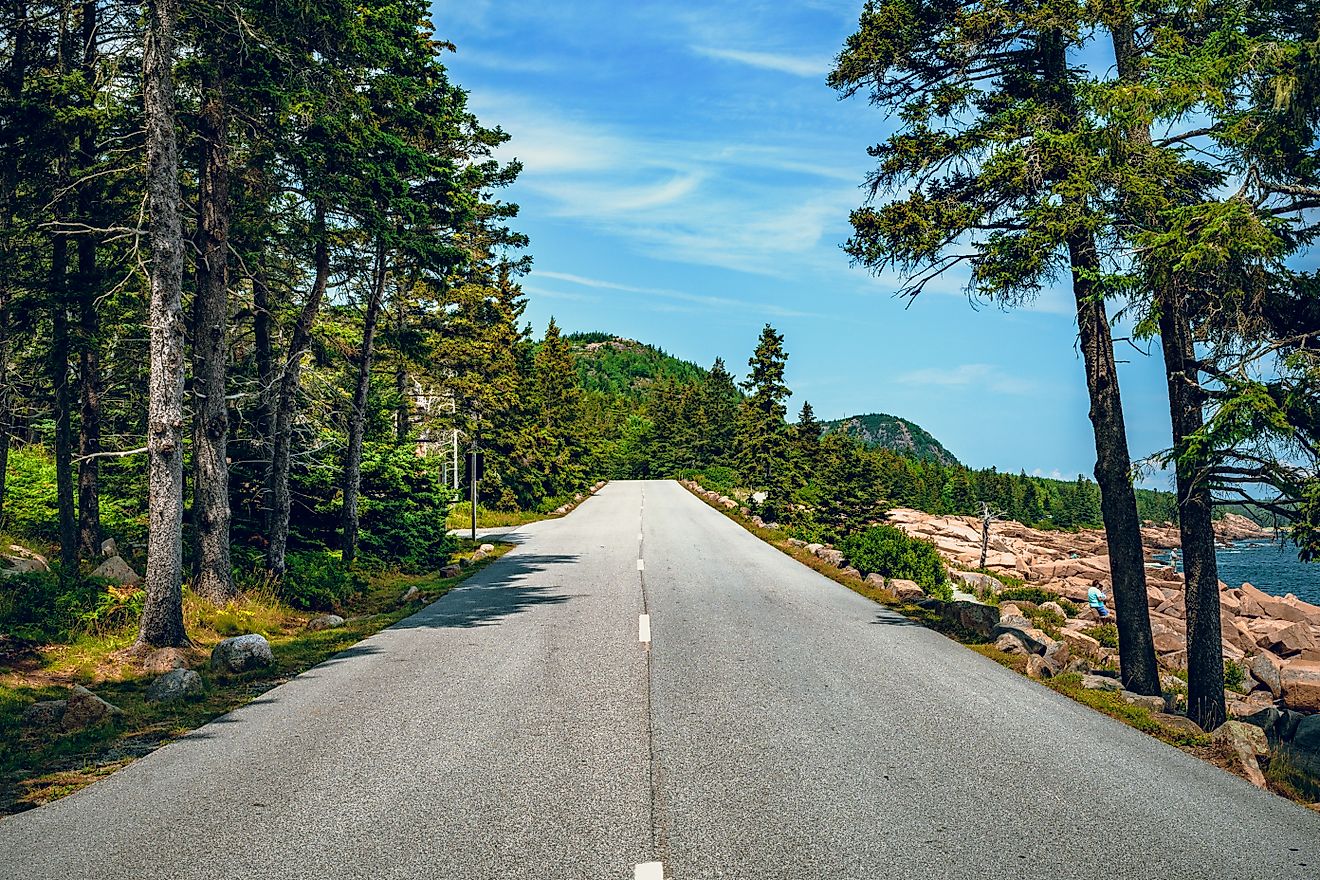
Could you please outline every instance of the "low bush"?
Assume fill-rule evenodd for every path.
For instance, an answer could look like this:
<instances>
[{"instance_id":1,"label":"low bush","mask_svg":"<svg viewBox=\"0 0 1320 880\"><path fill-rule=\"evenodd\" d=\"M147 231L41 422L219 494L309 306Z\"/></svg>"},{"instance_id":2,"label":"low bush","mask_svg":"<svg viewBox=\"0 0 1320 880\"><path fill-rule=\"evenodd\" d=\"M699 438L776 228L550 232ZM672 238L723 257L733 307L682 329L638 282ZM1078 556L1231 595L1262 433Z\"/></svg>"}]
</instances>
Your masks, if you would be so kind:
<instances>
[{"instance_id":1,"label":"low bush","mask_svg":"<svg viewBox=\"0 0 1320 880\"><path fill-rule=\"evenodd\" d=\"M1230 659L1224 661L1224 674L1225 686L1230 689L1239 690L1246 679L1246 666Z\"/></svg>"},{"instance_id":2,"label":"low bush","mask_svg":"<svg viewBox=\"0 0 1320 880\"><path fill-rule=\"evenodd\" d=\"M934 545L928 542L910 537L901 530L891 526L879 525L845 538L839 546L851 564L864 574L877 573L885 577L912 580L933 596L947 598L952 595L943 561Z\"/></svg>"},{"instance_id":3,"label":"low bush","mask_svg":"<svg viewBox=\"0 0 1320 880\"><path fill-rule=\"evenodd\" d=\"M328 611L340 609L355 595L365 589L367 583L359 573L347 571L340 558L321 551L290 552L286 557L287 571L279 586L279 596L292 607L302 610Z\"/></svg>"},{"instance_id":4,"label":"low bush","mask_svg":"<svg viewBox=\"0 0 1320 880\"><path fill-rule=\"evenodd\" d=\"M31 572L7 577L0 581L0 633L44 643L64 641L79 632L96 629L99 620L117 613L113 607L122 604L132 594L116 594L107 599L107 589L102 582L87 578L61 579L55 572Z\"/></svg>"},{"instance_id":5,"label":"low bush","mask_svg":"<svg viewBox=\"0 0 1320 880\"><path fill-rule=\"evenodd\" d=\"M1022 601L1040 604L1050 601L1057 601L1058 597L1053 593L1040 587L1016 586L1001 590L999 594L1000 601Z\"/></svg>"},{"instance_id":6,"label":"low bush","mask_svg":"<svg viewBox=\"0 0 1320 880\"><path fill-rule=\"evenodd\" d=\"M369 444L364 452L360 506L360 549L362 554L410 572L434 570L446 564L455 544L448 534L446 520L452 497L452 491L445 486L437 460L417 456L410 445Z\"/></svg>"},{"instance_id":7,"label":"low bush","mask_svg":"<svg viewBox=\"0 0 1320 880\"><path fill-rule=\"evenodd\" d=\"M1084 629L1083 633L1097 640L1103 647L1118 649L1118 633L1116 625L1112 623L1106 623Z\"/></svg>"}]
</instances>

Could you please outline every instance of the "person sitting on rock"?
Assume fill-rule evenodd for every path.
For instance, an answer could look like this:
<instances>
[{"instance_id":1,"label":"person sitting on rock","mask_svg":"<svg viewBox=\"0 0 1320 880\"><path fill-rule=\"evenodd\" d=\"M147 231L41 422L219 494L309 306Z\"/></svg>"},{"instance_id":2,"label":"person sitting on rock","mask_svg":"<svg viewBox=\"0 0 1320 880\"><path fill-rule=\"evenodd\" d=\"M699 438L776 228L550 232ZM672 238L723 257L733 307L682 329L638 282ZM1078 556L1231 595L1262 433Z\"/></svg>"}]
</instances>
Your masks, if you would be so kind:
<instances>
[{"instance_id":1,"label":"person sitting on rock","mask_svg":"<svg viewBox=\"0 0 1320 880\"><path fill-rule=\"evenodd\" d=\"M1106 607L1105 602L1108 598L1101 588L1099 582L1094 581L1088 590L1087 597L1089 605L1096 611L1097 616L1101 619L1107 619L1110 615L1109 609Z\"/></svg>"}]
</instances>

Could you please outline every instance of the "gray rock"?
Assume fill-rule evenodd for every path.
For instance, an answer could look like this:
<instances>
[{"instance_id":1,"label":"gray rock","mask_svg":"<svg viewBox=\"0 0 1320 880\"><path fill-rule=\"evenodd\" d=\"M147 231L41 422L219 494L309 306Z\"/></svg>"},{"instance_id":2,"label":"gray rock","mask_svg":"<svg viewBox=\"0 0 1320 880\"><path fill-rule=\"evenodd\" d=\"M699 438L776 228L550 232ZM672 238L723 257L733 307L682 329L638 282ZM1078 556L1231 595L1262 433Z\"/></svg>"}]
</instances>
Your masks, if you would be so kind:
<instances>
[{"instance_id":1,"label":"gray rock","mask_svg":"<svg viewBox=\"0 0 1320 880\"><path fill-rule=\"evenodd\" d=\"M843 568L846 564L845 554L841 551L833 548L824 548L816 553L817 557L832 565L837 568Z\"/></svg>"},{"instance_id":2,"label":"gray rock","mask_svg":"<svg viewBox=\"0 0 1320 880\"><path fill-rule=\"evenodd\" d=\"M226 639L221 642L212 650L211 667L226 672L238 673L274 665L274 659L270 644L261 634L247 634Z\"/></svg>"},{"instance_id":3,"label":"gray rock","mask_svg":"<svg viewBox=\"0 0 1320 880\"><path fill-rule=\"evenodd\" d=\"M49 571L49 566L47 560L39 554L29 550L19 545L10 545L7 552L0 554L0 576L6 576Z\"/></svg>"},{"instance_id":4,"label":"gray rock","mask_svg":"<svg viewBox=\"0 0 1320 880\"><path fill-rule=\"evenodd\" d=\"M968 601L955 601L946 604L942 610L941 616L945 623L987 639L996 637L995 630L999 623L999 611L996 607Z\"/></svg>"},{"instance_id":5,"label":"gray rock","mask_svg":"<svg viewBox=\"0 0 1320 880\"><path fill-rule=\"evenodd\" d=\"M1163 696L1151 695L1142 695L1122 689L1119 694L1125 702L1153 712L1166 712L1168 707Z\"/></svg>"},{"instance_id":6,"label":"gray rock","mask_svg":"<svg viewBox=\"0 0 1320 880\"><path fill-rule=\"evenodd\" d=\"M77 730L110 720L123 714L122 710L97 696L82 686L76 685L72 688L60 726L67 731Z\"/></svg>"},{"instance_id":7,"label":"gray rock","mask_svg":"<svg viewBox=\"0 0 1320 880\"><path fill-rule=\"evenodd\" d=\"M325 614L311 620L306 627L309 631L318 631L342 627L346 621L341 616L333 614Z\"/></svg>"},{"instance_id":8,"label":"gray rock","mask_svg":"<svg viewBox=\"0 0 1320 880\"><path fill-rule=\"evenodd\" d=\"M1015 655L1028 655L1031 653L1022 640L1018 638L1016 634L1006 632L999 636L994 645L995 648L1003 653Z\"/></svg>"},{"instance_id":9,"label":"gray rock","mask_svg":"<svg viewBox=\"0 0 1320 880\"><path fill-rule=\"evenodd\" d=\"M52 726L60 723L67 709L67 700L50 700L37 702L27 707L22 716L23 723L32 726Z\"/></svg>"},{"instance_id":10,"label":"gray rock","mask_svg":"<svg viewBox=\"0 0 1320 880\"><path fill-rule=\"evenodd\" d=\"M954 578L959 581L965 586L972 589L999 591L1003 587L1002 583L992 576L980 572L958 571L953 573Z\"/></svg>"},{"instance_id":11,"label":"gray rock","mask_svg":"<svg viewBox=\"0 0 1320 880\"><path fill-rule=\"evenodd\" d=\"M854 578L861 579L861 572L852 566L841 569L841 573L846 576L849 576Z\"/></svg>"},{"instance_id":12,"label":"gray rock","mask_svg":"<svg viewBox=\"0 0 1320 880\"><path fill-rule=\"evenodd\" d=\"M1268 652L1263 652L1252 657L1248 664L1248 668L1254 678L1270 690L1271 694L1277 699L1282 695L1281 671L1281 660Z\"/></svg>"},{"instance_id":13,"label":"gray rock","mask_svg":"<svg viewBox=\"0 0 1320 880\"><path fill-rule=\"evenodd\" d=\"M1151 714L1152 719L1164 726L1183 732L1196 735L1205 733L1195 722L1185 716L1162 712L1155 712Z\"/></svg>"},{"instance_id":14,"label":"gray rock","mask_svg":"<svg viewBox=\"0 0 1320 880\"><path fill-rule=\"evenodd\" d=\"M495 545L490 543L484 543L480 545L479 550L484 553L488 554L493 553L496 549Z\"/></svg>"},{"instance_id":15,"label":"gray rock","mask_svg":"<svg viewBox=\"0 0 1320 880\"><path fill-rule=\"evenodd\" d=\"M1026 668L1026 672L1029 677L1037 679L1045 679L1055 677L1061 670L1061 666L1049 657L1035 654L1028 657Z\"/></svg>"},{"instance_id":16,"label":"gray rock","mask_svg":"<svg viewBox=\"0 0 1320 880\"><path fill-rule=\"evenodd\" d=\"M1299 719L1289 739L1276 744L1277 753L1285 759L1293 773L1289 781L1298 787L1304 789L1307 795L1313 798L1320 798L1320 715L1312 715Z\"/></svg>"},{"instance_id":17,"label":"gray rock","mask_svg":"<svg viewBox=\"0 0 1320 880\"><path fill-rule=\"evenodd\" d=\"M118 555L116 541L112 538L107 538L102 542L100 552L102 558L107 559Z\"/></svg>"},{"instance_id":18,"label":"gray rock","mask_svg":"<svg viewBox=\"0 0 1320 880\"><path fill-rule=\"evenodd\" d=\"M123 586L133 586L142 582L142 577L121 557L117 555L104 560L93 572L91 576L110 580Z\"/></svg>"},{"instance_id":19,"label":"gray rock","mask_svg":"<svg viewBox=\"0 0 1320 880\"><path fill-rule=\"evenodd\" d=\"M400 603L407 603L416 599L420 594L419 590L415 585L409 587L399 598Z\"/></svg>"},{"instance_id":20,"label":"gray rock","mask_svg":"<svg viewBox=\"0 0 1320 880\"><path fill-rule=\"evenodd\" d=\"M440 569L440 574L442 578L452 578L459 577L462 573L462 566L455 564L451 564Z\"/></svg>"},{"instance_id":21,"label":"gray rock","mask_svg":"<svg viewBox=\"0 0 1320 880\"><path fill-rule=\"evenodd\" d=\"M197 672L187 669L175 669L154 680L147 690L146 700L150 702L171 702L202 694L203 688L202 679Z\"/></svg>"},{"instance_id":22,"label":"gray rock","mask_svg":"<svg viewBox=\"0 0 1320 880\"><path fill-rule=\"evenodd\" d=\"M1116 679L1106 676L1091 674L1086 674L1081 677L1081 681L1082 687L1087 689L1119 692L1123 690L1121 683Z\"/></svg>"},{"instance_id":23,"label":"gray rock","mask_svg":"<svg viewBox=\"0 0 1320 880\"><path fill-rule=\"evenodd\" d=\"M1030 626L1029 622L1024 626L1007 625L1001 621L994 629L992 635L997 638L1007 635L1019 640L1028 653L1043 656L1054 643L1045 633Z\"/></svg>"}]
</instances>

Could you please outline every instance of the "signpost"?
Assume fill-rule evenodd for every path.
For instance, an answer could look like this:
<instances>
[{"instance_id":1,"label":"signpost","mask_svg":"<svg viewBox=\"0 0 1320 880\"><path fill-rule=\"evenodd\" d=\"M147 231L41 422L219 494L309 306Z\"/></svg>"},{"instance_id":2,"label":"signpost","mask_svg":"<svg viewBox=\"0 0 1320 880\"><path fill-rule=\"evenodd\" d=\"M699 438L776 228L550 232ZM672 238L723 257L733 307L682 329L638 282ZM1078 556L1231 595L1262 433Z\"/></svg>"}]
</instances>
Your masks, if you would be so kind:
<instances>
[{"instance_id":1,"label":"signpost","mask_svg":"<svg viewBox=\"0 0 1320 880\"><path fill-rule=\"evenodd\" d=\"M467 475L470 487L471 515L471 538L475 542L477 538L477 521L478 483L484 475L484 454L475 447L466 454Z\"/></svg>"}]
</instances>

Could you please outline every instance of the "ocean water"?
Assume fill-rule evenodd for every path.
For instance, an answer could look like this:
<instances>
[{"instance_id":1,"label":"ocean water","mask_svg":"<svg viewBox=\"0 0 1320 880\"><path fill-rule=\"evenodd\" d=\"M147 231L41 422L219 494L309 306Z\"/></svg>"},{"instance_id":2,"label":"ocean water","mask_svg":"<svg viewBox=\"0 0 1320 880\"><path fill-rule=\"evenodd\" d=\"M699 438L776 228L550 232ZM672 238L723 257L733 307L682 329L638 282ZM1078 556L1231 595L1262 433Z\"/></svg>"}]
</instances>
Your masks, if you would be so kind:
<instances>
[{"instance_id":1,"label":"ocean water","mask_svg":"<svg viewBox=\"0 0 1320 880\"><path fill-rule=\"evenodd\" d=\"M1320 605L1320 563L1303 563L1298 560L1296 548L1288 543L1282 546L1277 542L1245 541L1217 550L1217 556L1220 579L1233 588L1247 581L1268 594L1280 596L1290 593L1307 602ZM1168 554L1159 554L1157 558L1167 562Z\"/></svg>"}]
</instances>

